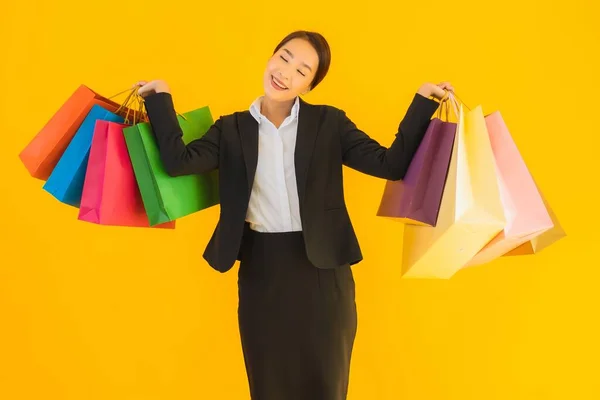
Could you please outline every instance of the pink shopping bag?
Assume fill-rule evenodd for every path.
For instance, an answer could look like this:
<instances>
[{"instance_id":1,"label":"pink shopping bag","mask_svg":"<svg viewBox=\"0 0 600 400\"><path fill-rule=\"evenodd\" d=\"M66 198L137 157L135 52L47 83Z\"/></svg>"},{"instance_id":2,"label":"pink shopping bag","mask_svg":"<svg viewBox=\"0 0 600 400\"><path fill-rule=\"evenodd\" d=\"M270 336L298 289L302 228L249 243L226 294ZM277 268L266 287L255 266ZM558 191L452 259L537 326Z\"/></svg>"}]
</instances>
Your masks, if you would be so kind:
<instances>
[{"instance_id":1,"label":"pink shopping bag","mask_svg":"<svg viewBox=\"0 0 600 400\"><path fill-rule=\"evenodd\" d=\"M481 265L503 255L535 237L551 229L554 225L550 215L531 175L518 149L500 112L496 111L486 116L485 119L495 161L501 200L507 222L504 229L473 257L466 266Z\"/></svg>"},{"instance_id":2,"label":"pink shopping bag","mask_svg":"<svg viewBox=\"0 0 600 400\"><path fill-rule=\"evenodd\" d=\"M149 220L146 213L131 162L122 129L131 125L99 120L95 126L85 178L78 219L84 221L105 225L137 227L150 227ZM175 229L175 221L171 221L153 227Z\"/></svg>"}]
</instances>

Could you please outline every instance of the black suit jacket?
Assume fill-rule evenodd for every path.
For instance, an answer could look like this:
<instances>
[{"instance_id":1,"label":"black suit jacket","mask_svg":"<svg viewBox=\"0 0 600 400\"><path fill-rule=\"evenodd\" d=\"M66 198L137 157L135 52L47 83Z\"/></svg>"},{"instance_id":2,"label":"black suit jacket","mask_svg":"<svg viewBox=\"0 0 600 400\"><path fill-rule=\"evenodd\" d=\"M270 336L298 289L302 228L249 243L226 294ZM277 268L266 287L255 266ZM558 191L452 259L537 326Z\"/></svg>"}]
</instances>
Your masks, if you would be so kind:
<instances>
[{"instance_id":1,"label":"black suit jacket","mask_svg":"<svg viewBox=\"0 0 600 400\"><path fill-rule=\"evenodd\" d=\"M295 154L295 165L303 235L308 257L317 268L332 268L361 261L363 257L345 204L342 173L343 165L373 176L389 180L399 180L403 178L434 113L439 106L438 102L416 93L399 127L392 145L388 148L382 146L355 125L342 110L328 105L312 105L300 99L298 127ZM145 107L158 144L161 157L167 172L172 176L199 174L218 168L220 191L220 218L203 256L213 268L222 272L228 271L240 257L239 253L245 228L245 220L257 163L258 151L258 123L247 110L219 117L203 137L185 145L182 139L182 132L178 122L171 95L166 92L149 95L145 100Z\"/></svg>"}]
</instances>

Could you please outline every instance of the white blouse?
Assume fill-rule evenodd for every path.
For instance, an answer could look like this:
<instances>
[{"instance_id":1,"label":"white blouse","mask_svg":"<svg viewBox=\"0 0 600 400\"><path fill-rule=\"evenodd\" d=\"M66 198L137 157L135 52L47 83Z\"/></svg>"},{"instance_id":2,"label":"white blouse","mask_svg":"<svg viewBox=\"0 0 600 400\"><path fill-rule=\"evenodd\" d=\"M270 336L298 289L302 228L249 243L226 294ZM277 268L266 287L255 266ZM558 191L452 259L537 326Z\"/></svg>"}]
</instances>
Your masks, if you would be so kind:
<instances>
[{"instance_id":1,"label":"white blouse","mask_svg":"<svg viewBox=\"0 0 600 400\"><path fill-rule=\"evenodd\" d=\"M259 96L251 105L249 111L259 125L258 161L246 219L252 230L263 232L281 232L302 231L294 161L294 154L298 125L299 101L297 97L289 115L278 128L260 112L263 96Z\"/></svg>"}]
</instances>

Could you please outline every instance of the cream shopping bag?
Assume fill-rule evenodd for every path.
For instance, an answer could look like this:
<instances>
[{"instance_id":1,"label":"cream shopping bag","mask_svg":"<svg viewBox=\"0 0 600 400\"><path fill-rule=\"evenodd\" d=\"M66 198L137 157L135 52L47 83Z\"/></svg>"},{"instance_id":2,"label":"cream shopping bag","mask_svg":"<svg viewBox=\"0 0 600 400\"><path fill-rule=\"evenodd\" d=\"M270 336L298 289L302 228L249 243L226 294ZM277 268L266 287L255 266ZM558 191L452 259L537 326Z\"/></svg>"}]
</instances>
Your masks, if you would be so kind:
<instances>
[{"instance_id":1,"label":"cream shopping bag","mask_svg":"<svg viewBox=\"0 0 600 400\"><path fill-rule=\"evenodd\" d=\"M504 229L506 222L500 196L493 153L481 105L467 112L460 103L459 108L458 129L436 227L405 225L403 252L402 276L409 278L437 278L448 279L464 266L489 242ZM448 101L457 102L452 95Z\"/></svg>"}]
</instances>

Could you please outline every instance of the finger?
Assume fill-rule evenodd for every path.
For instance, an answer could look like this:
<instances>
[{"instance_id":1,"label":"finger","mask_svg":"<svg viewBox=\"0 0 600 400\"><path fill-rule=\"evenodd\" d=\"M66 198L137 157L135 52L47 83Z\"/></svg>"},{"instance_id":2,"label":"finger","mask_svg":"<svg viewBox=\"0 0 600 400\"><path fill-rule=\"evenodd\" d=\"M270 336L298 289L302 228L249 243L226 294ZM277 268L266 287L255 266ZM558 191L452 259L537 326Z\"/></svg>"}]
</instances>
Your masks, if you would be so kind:
<instances>
[{"instance_id":1,"label":"finger","mask_svg":"<svg viewBox=\"0 0 600 400\"><path fill-rule=\"evenodd\" d=\"M146 86L141 88L140 88L137 93L139 96L144 97L151 93L154 90L151 88Z\"/></svg>"},{"instance_id":2,"label":"finger","mask_svg":"<svg viewBox=\"0 0 600 400\"><path fill-rule=\"evenodd\" d=\"M449 91L454 91L454 87L449 83L448 82L444 82L444 83L440 85L441 88Z\"/></svg>"},{"instance_id":3,"label":"finger","mask_svg":"<svg viewBox=\"0 0 600 400\"><path fill-rule=\"evenodd\" d=\"M438 86L438 87L435 88L436 92L436 94L435 92L436 97L440 98L444 97L445 93L444 89L443 89Z\"/></svg>"}]
</instances>

